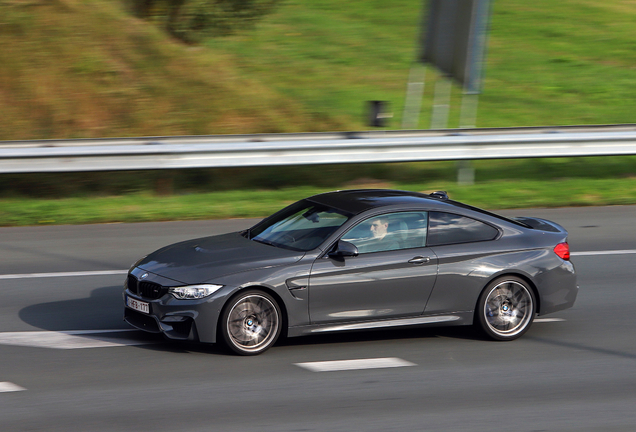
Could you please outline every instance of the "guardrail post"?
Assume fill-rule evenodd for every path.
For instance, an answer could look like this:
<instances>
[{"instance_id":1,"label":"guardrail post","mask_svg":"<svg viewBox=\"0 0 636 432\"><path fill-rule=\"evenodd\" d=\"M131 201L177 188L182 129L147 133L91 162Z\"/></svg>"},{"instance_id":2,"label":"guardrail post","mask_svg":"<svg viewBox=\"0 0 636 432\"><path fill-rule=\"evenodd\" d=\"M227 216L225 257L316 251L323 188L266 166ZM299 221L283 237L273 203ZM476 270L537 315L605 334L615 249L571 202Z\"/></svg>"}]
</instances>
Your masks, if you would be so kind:
<instances>
[{"instance_id":1,"label":"guardrail post","mask_svg":"<svg viewBox=\"0 0 636 432\"><path fill-rule=\"evenodd\" d=\"M166 171L158 172L155 183L155 193L159 196L168 196L173 194L174 190L174 180L172 170L168 170Z\"/></svg>"}]
</instances>

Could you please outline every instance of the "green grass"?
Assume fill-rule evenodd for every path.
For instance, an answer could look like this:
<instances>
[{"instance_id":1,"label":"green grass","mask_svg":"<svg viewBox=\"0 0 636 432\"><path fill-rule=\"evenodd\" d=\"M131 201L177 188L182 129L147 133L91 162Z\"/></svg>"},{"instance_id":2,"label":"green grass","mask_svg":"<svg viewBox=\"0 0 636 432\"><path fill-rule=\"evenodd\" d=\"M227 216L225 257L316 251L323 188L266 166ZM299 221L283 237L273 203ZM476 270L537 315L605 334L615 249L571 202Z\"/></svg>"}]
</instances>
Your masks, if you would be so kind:
<instances>
[{"instance_id":1,"label":"green grass","mask_svg":"<svg viewBox=\"0 0 636 432\"><path fill-rule=\"evenodd\" d=\"M477 125L481 127L539 125L630 123L635 121L636 79L636 52L633 48L633 24L636 20L636 7L621 0L610 0L602 2L565 0L557 3L541 0L529 3L521 0L499 0L494 3L483 94L480 98ZM263 81L279 92L301 101L312 114L332 115L338 120L333 126L352 129L365 128L362 112L366 100L385 100L391 103L394 113L392 128L400 128L408 72L415 53L421 1L384 2L372 0L314 2L306 0L288 0L278 12L249 33L209 41L206 46L236 59L243 76L261 75ZM429 128L434 85L438 77L429 72L419 127ZM459 126L460 91L454 88L450 126Z\"/></svg>"},{"instance_id":2,"label":"green grass","mask_svg":"<svg viewBox=\"0 0 636 432\"><path fill-rule=\"evenodd\" d=\"M101 173L95 177L79 173L0 176L0 226L166 221L266 216L290 203L313 194L338 189L379 188L393 188L424 192L447 190L453 199L488 209L636 204L636 157L557 158L475 161L476 185L463 187L456 182L456 163L450 162L338 165L303 167L272 167L264 169L243 168L155 172L143 175L139 172L125 173ZM173 175L173 189L168 196L150 192L160 180Z\"/></svg>"},{"instance_id":3,"label":"green grass","mask_svg":"<svg viewBox=\"0 0 636 432\"><path fill-rule=\"evenodd\" d=\"M274 190L232 191L162 196L144 193L92 198L35 199L19 198L0 199L0 226L137 222L263 217L299 199L335 188L298 186ZM444 181L409 183L373 181L344 185L348 188L361 188L370 187L393 188L430 193L435 190L447 190L452 199L488 209L636 204L636 178L608 179L604 178L592 179L563 178L557 179L515 181L505 180L488 180L472 186L461 186L453 181Z\"/></svg>"}]
</instances>

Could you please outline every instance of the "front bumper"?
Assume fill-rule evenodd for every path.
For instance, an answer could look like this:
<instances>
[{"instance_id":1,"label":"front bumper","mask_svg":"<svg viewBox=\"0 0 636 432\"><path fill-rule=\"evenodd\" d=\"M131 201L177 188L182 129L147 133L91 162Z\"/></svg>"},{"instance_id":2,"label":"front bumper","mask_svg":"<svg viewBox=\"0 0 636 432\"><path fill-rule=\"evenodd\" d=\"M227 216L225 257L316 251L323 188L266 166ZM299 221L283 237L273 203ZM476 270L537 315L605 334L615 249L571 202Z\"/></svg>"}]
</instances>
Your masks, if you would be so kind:
<instances>
[{"instance_id":1,"label":"front bumper","mask_svg":"<svg viewBox=\"0 0 636 432\"><path fill-rule=\"evenodd\" d=\"M124 320L133 327L152 333L163 333L168 339L209 343L215 343L218 319L220 314L220 301L204 299L200 301L184 301L174 299L170 294L156 300L150 300L140 296L134 296L128 291L124 291ZM149 304L149 313L141 312L133 309L127 305L127 297Z\"/></svg>"},{"instance_id":2,"label":"front bumper","mask_svg":"<svg viewBox=\"0 0 636 432\"><path fill-rule=\"evenodd\" d=\"M147 332L164 334L168 339L209 343L216 343L217 325L223 304L223 295L216 293L209 297L195 300L178 300L168 293L166 289L157 290L153 292L135 287L134 290L129 289L127 281L123 295L124 305L124 320L129 324L134 327ZM144 282L150 282L161 287L169 286L175 282L136 268L129 275L138 279L144 273ZM128 302L128 298L147 304L147 312L134 309Z\"/></svg>"},{"instance_id":3,"label":"front bumper","mask_svg":"<svg viewBox=\"0 0 636 432\"><path fill-rule=\"evenodd\" d=\"M156 316L146 314L142 312L126 307L124 311L124 320L129 324L141 330L153 333L163 333L167 338L175 340L196 341L200 341L194 319L188 316L182 315L178 315L163 317L163 321Z\"/></svg>"}]
</instances>

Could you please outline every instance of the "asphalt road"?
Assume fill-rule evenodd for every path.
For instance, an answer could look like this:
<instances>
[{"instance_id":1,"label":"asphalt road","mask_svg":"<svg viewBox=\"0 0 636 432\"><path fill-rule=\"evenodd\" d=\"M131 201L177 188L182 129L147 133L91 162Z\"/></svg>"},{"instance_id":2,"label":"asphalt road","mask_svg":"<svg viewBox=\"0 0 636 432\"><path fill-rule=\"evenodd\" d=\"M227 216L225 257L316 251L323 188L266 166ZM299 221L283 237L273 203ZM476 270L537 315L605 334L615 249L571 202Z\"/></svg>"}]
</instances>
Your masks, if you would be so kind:
<instances>
[{"instance_id":1,"label":"asphalt road","mask_svg":"<svg viewBox=\"0 0 636 432\"><path fill-rule=\"evenodd\" d=\"M253 222L246 220L17 228L0 229L0 431L362 431L636 431L636 282L636 207L620 207L507 211L501 213L547 217L568 228L581 290L575 307L546 317L560 320L536 323L523 338L506 344L481 340L468 328L427 328L305 337L282 342L263 355L248 358L229 355L214 346L173 343L129 329L121 319L123 271L139 257L163 245L180 240L246 228ZM393 357L409 363L403 367L316 372L300 367L297 363Z\"/></svg>"}]
</instances>

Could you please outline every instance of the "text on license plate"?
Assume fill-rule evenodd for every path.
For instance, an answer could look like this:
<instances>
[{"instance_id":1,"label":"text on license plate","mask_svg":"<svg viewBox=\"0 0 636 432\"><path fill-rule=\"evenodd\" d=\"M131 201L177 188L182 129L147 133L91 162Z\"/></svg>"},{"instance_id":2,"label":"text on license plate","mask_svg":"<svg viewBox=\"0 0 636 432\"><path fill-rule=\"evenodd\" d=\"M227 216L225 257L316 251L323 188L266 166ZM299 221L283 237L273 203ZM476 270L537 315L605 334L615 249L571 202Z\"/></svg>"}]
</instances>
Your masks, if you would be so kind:
<instances>
[{"instance_id":1,"label":"text on license plate","mask_svg":"<svg viewBox=\"0 0 636 432\"><path fill-rule=\"evenodd\" d=\"M139 301L134 299L130 297L127 297L127 306L135 310L145 313L149 313L149 303Z\"/></svg>"}]
</instances>

